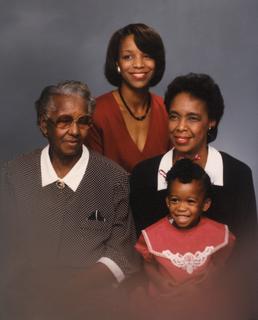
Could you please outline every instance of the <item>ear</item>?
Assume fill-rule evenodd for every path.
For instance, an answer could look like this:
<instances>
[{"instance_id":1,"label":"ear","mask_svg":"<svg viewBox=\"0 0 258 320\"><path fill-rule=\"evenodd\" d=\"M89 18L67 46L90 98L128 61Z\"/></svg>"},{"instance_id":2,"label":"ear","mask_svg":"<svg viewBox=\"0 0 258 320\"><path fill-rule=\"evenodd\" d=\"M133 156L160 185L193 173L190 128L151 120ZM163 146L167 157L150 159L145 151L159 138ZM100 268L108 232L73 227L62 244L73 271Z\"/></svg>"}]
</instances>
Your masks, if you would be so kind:
<instances>
[{"instance_id":1,"label":"ear","mask_svg":"<svg viewBox=\"0 0 258 320\"><path fill-rule=\"evenodd\" d=\"M206 198L204 201L204 202L203 206L202 211L205 212L210 208L211 204L211 202L212 202L210 198Z\"/></svg>"},{"instance_id":2,"label":"ear","mask_svg":"<svg viewBox=\"0 0 258 320\"><path fill-rule=\"evenodd\" d=\"M170 206L170 204L168 196L165 198L165 199L167 207L169 208Z\"/></svg>"},{"instance_id":3,"label":"ear","mask_svg":"<svg viewBox=\"0 0 258 320\"><path fill-rule=\"evenodd\" d=\"M47 138L48 136L47 122L46 121L43 117L41 117L39 123L39 127L43 135L43 136Z\"/></svg>"}]
</instances>

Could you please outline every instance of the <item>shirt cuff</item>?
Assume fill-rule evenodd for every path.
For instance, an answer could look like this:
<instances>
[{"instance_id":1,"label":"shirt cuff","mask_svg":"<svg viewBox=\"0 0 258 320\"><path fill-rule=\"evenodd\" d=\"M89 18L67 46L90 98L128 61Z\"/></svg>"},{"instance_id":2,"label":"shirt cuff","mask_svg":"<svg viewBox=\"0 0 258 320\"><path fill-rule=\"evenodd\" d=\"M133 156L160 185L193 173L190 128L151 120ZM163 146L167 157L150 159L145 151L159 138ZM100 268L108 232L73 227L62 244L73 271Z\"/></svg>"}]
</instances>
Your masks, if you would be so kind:
<instances>
[{"instance_id":1,"label":"shirt cuff","mask_svg":"<svg viewBox=\"0 0 258 320\"><path fill-rule=\"evenodd\" d=\"M122 270L121 269L114 261L107 257L103 257L99 259L98 262L105 264L109 270L110 270L116 279L119 283L122 282L125 278L125 276Z\"/></svg>"}]
</instances>

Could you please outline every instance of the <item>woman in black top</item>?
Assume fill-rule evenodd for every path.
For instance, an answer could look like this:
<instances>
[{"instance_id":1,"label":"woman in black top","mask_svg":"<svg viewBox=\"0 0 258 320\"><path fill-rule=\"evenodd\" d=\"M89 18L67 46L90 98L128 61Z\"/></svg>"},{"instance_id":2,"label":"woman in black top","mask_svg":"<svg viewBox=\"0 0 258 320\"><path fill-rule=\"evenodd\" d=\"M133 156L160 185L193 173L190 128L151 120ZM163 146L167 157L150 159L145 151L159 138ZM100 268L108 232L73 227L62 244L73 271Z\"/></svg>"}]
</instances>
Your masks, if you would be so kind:
<instances>
[{"instance_id":1,"label":"woman in black top","mask_svg":"<svg viewBox=\"0 0 258 320\"><path fill-rule=\"evenodd\" d=\"M190 158L203 167L210 177L213 184L213 203L207 213L208 217L228 225L230 229L236 236L238 244L247 236L248 242L253 241L257 223L256 203L252 175L250 168L242 162L223 152L217 150L208 144L216 139L218 126L224 111L224 102L220 89L210 76L203 74L190 74L176 78L169 84L165 96L165 103L169 118L169 129L170 139L174 147L165 154L143 161L134 168L131 178L131 204L138 234L145 228L166 215L167 211L164 200L166 195L166 173L179 158Z\"/></svg>"}]
</instances>

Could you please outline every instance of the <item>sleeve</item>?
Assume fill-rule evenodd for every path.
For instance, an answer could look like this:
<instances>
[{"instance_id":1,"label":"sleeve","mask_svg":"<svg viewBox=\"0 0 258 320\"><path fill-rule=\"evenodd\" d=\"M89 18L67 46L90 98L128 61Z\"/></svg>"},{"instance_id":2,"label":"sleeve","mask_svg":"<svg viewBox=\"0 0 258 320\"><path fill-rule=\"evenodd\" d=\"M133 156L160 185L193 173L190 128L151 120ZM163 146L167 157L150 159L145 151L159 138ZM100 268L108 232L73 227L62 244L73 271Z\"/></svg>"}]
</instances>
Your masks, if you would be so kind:
<instances>
[{"instance_id":1,"label":"sleeve","mask_svg":"<svg viewBox=\"0 0 258 320\"><path fill-rule=\"evenodd\" d=\"M139 252L144 259L145 261L150 262L153 260L153 256L149 251L147 245L143 236L142 234L137 241L136 246L135 244L135 249Z\"/></svg>"},{"instance_id":2,"label":"sleeve","mask_svg":"<svg viewBox=\"0 0 258 320\"><path fill-rule=\"evenodd\" d=\"M7 164L1 168L0 175L0 234L0 257L1 261L0 270L1 275L0 284L0 295L4 287L13 278L16 271L16 266L23 263L26 259L24 255L24 250L22 250L22 244L20 240L19 233L20 235L19 228L18 217L15 193L11 177L11 173Z\"/></svg>"},{"instance_id":3,"label":"sleeve","mask_svg":"<svg viewBox=\"0 0 258 320\"><path fill-rule=\"evenodd\" d=\"M121 269L123 273L127 276L137 271L139 267L139 257L134 249L134 245L136 241L135 228L133 220L129 206L129 191L128 178L126 174L124 174L119 183L114 187L113 193L114 219L111 234L106 244L105 252L104 252L103 256L108 258L112 260Z\"/></svg>"},{"instance_id":4,"label":"sleeve","mask_svg":"<svg viewBox=\"0 0 258 320\"><path fill-rule=\"evenodd\" d=\"M249 167L245 166L239 179L237 186L236 194L237 210L238 214L236 215L237 227L236 226L237 234L237 240L243 245L247 245L255 242L257 235L257 214L256 201L253 181L251 169Z\"/></svg>"},{"instance_id":5,"label":"sleeve","mask_svg":"<svg viewBox=\"0 0 258 320\"><path fill-rule=\"evenodd\" d=\"M232 253L235 246L236 238L230 231L229 233L229 237L228 244L224 247L214 254L214 258L213 260L215 265L220 267L225 265L227 261L230 257Z\"/></svg>"}]
</instances>

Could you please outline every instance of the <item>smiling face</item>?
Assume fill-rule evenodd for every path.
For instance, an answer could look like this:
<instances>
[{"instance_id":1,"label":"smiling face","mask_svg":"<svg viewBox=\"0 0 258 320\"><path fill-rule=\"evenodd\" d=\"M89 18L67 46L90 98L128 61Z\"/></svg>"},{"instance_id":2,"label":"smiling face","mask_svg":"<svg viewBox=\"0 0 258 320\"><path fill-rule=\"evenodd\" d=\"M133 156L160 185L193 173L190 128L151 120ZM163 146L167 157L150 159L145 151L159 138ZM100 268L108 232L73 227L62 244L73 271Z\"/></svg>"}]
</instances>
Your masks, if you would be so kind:
<instances>
[{"instance_id":1,"label":"smiling face","mask_svg":"<svg viewBox=\"0 0 258 320\"><path fill-rule=\"evenodd\" d=\"M78 160L81 155L83 142L86 138L89 127L90 126L82 122L83 117L87 114L87 108L85 104L85 101L82 97L74 95L54 95L52 98L53 107L49 109L47 118L42 118L40 122L40 128L49 141L50 147L50 156L52 161L56 159L63 160L65 159ZM58 125L58 123L65 123L71 118L74 120L70 126Z\"/></svg>"},{"instance_id":2,"label":"smiling face","mask_svg":"<svg viewBox=\"0 0 258 320\"><path fill-rule=\"evenodd\" d=\"M170 106L169 113L169 127L170 137L171 141L175 148L176 152L183 155L188 156L194 156L198 153L200 155L206 152L207 148L207 134L209 129L215 125L215 121L209 119L205 103L201 100L191 96L190 94L184 92L178 94L173 100Z\"/></svg>"},{"instance_id":3,"label":"smiling face","mask_svg":"<svg viewBox=\"0 0 258 320\"><path fill-rule=\"evenodd\" d=\"M126 85L132 88L140 89L148 87L149 83L153 76L155 71L155 60L148 56L150 55L144 53L138 49L134 41L134 35L129 35L122 40L119 50L119 56L117 64L120 69L120 73L122 78L122 85Z\"/></svg>"},{"instance_id":4,"label":"smiling face","mask_svg":"<svg viewBox=\"0 0 258 320\"><path fill-rule=\"evenodd\" d=\"M176 179L170 182L169 193L166 199L166 203L169 210L169 214L173 219L176 226L180 228L190 228L195 225L198 221L201 214L209 209L211 202L210 198L205 198L205 194L202 183L197 180L193 180L189 183L183 183Z\"/></svg>"}]
</instances>

